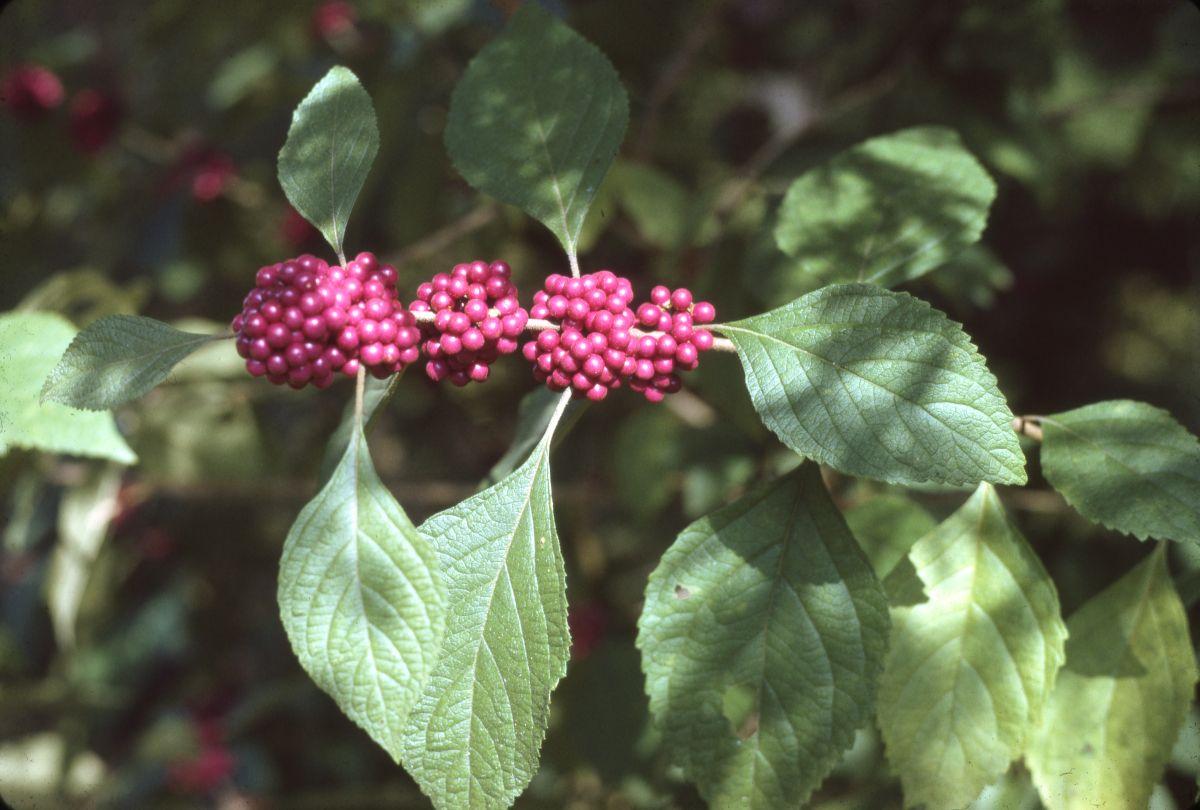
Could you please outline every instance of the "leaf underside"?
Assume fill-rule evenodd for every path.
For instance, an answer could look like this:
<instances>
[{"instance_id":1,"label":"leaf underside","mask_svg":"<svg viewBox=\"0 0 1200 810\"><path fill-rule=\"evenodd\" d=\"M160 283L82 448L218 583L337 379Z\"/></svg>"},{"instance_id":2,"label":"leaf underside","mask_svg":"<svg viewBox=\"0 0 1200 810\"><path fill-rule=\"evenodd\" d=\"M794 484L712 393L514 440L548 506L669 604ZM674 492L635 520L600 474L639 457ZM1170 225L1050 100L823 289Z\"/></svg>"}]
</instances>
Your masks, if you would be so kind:
<instances>
[{"instance_id":1,"label":"leaf underside","mask_svg":"<svg viewBox=\"0 0 1200 810\"><path fill-rule=\"evenodd\" d=\"M1066 623L1070 633L1065 663L1026 758L1042 800L1050 810L1083 810L1096 807L1138 809L1147 807L1154 787L1159 781L1189 709L1197 679L1197 669L1184 608L1172 584L1166 564L1165 545L1161 545L1149 557L1115 583L1083 605Z\"/></svg>"},{"instance_id":2,"label":"leaf underside","mask_svg":"<svg viewBox=\"0 0 1200 810\"><path fill-rule=\"evenodd\" d=\"M925 603L893 610L893 634L879 694L879 721L891 767L901 776L907 806L923 805L931 809L965 807L985 787L1005 773L1038 722L1056 674L1063 661L1065 633L1054 585L1028 543L1008 520L992 486L983 483L962 508L911 547L909 557L928 597Z\"/></svg>"}]
</instances>

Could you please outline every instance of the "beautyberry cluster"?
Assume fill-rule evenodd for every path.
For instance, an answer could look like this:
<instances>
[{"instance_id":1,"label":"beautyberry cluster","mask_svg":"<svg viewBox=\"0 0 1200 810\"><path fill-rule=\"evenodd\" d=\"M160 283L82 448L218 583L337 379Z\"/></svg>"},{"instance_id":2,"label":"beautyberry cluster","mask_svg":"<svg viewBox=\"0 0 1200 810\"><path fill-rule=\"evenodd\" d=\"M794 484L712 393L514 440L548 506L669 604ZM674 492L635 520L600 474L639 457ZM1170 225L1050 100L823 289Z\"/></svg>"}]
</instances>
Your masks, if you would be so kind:
<instances>
[{"instance_id":1,"label":"beautyberry cluster","mask_svg":"<svg viewBox=\"0 0 1200 810\"><path fill-rule=\"evenodd\" d=\"M709 330L697 327L714 322L716 313L712 304L704 301L694 302L692 293L686 288L670 289L660 284L652 289L649 302L639 305L636 314L638 325L654 334L642 334L631 343L629 354L636 358L636 369L629 379L630 388L641 393L651 402L661 401L665 395L679 390L682 384L676 370L690 371L697 367L700 353L712 349L714 338Z\"/></svg>"},{"instance_id":2,"label":"beautyberry cluster","mask_svg":"<svg viewBox=\"0 0 1200 810\"><path fill-rule=\"evenodd\" d=\"M330 265L311 254L259 269L255 288L246 296L242 311L232 322L238 352L246 361L247 370L254 376L266 376L271 382L301 388L310 382L318 388L328 387L337 371L353 377L361 366L378 378L385 378L418 359L420 334L413 316L396 299L396 268L380 264L372 253L361 253L343 267Z\"/></svg>"},{"instance_id":3,"label":"beautyberry cluster","mask_svg":"<svg viewBox=\"0 0 1200 810\"><path fill-rule=\"evenodd\" d=\"M513 353L518 347L517 339L527 324L530 315L520 305L516 288L511 281L511 267L502 261L491 262L476 261L457 265L448 273L440 273L418 287L416 300L411 303L410 310L415 313L433 313L432 321L425 323L422 348L429 359L425 367L427 375L436 382L446 379L459 387L471 381L482 382L488 378L490 365L500 356Z\"/></svg>"},{"instance_id":4,"label":"beautyberry cluster","mask_svg":"<svg viewBox=\"0 0 1200 810\"><path fill-rule=\"evenodd\" d=\"M610 390L620 386L622 378L636 371L636 361L627 352L635 319L629 307L634 295L630 281L605 269L577 278L568 278L555 273L546 278L543 289L536 293L529 313L532 318L560 320L560 331L545 330L523 347L523 355L534 364L534 378L556 391L573 390L574 394L596 401L604 399Z\"/></svg>"}]
</instances>

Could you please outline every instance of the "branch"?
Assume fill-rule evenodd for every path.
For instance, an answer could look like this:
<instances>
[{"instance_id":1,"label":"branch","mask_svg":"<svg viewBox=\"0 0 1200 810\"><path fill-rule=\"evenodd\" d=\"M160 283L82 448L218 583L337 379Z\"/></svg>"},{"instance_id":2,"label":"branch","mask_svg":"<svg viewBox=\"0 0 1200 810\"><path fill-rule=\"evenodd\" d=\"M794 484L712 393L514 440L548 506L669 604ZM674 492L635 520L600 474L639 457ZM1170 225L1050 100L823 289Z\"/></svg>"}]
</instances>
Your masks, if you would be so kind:
<instances>
[{"instance_id":1,"label":"branch","mask_svg":"<svg viewBox=\"0 0 1200 810\"><path fill-rule=\"evenodd\" d=\"M1042 417L1038 416L1017 416L1012 421L1012 427L1014 431L1021 435L1026 436L1036 441L1041 442L1043 438Z\"/></svg>"}]
</instances>

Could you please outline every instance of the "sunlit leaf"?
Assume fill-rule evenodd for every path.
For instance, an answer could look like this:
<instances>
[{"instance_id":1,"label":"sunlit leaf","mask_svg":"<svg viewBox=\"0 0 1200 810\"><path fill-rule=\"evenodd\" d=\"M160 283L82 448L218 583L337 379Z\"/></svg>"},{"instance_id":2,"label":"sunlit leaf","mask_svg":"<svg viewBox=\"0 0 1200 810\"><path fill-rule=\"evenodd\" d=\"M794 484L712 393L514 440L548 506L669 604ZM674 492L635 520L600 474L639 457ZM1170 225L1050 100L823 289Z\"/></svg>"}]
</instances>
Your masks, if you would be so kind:
<instances>
[{"instance_id":1,"label":"sunlit leaf","mask_svg":"<svg viewBox=\"0 0 1200 810\"><path fill-rule=\"evenodd\" d=\"M56 402L40 403L40 394L44 381L70 343L77 330L61 316L39 312L6 314L0 317L0 455L13 446L58 453L107 458L127 464L135 462L137 457L118 433L111 413L81 411Z\"/></svg>"},{"instance_id":2,"label":"sunlit leaf","mask_svg":"<svg viewBox=\"0 0 1200 810\"><path fill-rule=\"evenodd\" d=\"M1025 757L1044 803L1052 810L1082 810L1095 807L1145 809L1187 715L1198 676L1185 611L1170 581L1164 546L1160 545L1148 558L1108 588L1087 602L1069 619L1066 664L1048 703L1041 727L1032 740Z\"/></svg>"},{"instance_id":3,"label":"sunlit leaf","mask_svg":"<svg viewBox=\"0 0 1200 810\"><path fill-rule=\"evenodd\" d=\"M435 550L416 529L375 473L360 422L337 468L317 496L301 511L284 543L277 598L285 630L300 663L317 684L332 697L346 714L399 762L402 731L436 661L445 625L444 588L438 574Z\"/></svg>"},{"instance_id":4,"label":"sunlit leaf","mask_svg":"<svg viewBox=\"0 0 1200 810\"><path fill-rule=\"evenodd\" d=\"M893 631L879 696L879 722L887 748L888 762L901 778L907 805L923 805L931 810L963 807L1008 769L1037 725L1062 660L1066 634L1054 585L1032 549L1006 516L992 486L983 483L966 504L912 547L909 556L927 592L927 602L893 610Z\"/></svg>"},{"instance_id":5,"label":"sunlit leaf","mask_svg":"<svg viewBox=\"0 0 1200 810\"><path fill-rule=\"evenodd\" d=\"M447 629L441 657L412 715L404 737L404 765L437 808L505 808L524 790L536 771L549 719L549 695L565 673L570 647L566 612L565 569L555 525L551 495L549 452L556 418L552 416L548 433L521 466L495 485L424 522L420 530L436 548L447 591Z\"/></svg>"},{"instance_id":6,"label":"sunlit leaf","mask_svg":"<svg viewBox=\"0 0 1200 810\"><path fill-rule=\"evenodd\" d=\"M798 807L821 782L870 717L888 632L886 599L867 561L829 498L815 465L808 464L686 528L650 577L638 638L654 717L670 753L714 807L767 808Z\"/></svg>"}]
</instances>

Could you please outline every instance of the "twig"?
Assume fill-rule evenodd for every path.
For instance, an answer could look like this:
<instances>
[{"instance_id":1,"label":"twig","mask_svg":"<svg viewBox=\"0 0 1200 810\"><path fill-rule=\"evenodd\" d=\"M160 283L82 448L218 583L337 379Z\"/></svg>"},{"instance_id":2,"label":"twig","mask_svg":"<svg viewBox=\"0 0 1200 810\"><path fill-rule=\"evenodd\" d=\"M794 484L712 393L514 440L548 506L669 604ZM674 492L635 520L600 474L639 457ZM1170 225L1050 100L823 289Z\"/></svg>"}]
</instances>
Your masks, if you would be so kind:
<instances>
[{"instance_id":1,"label":"twig","mask_svg":"<svg viewBox=\"0 0 1200 810\"><path fill-rule=\"evenodd\" d=\"M1043 439L1042 417L1038 416L1017 416L1012 421L1012 427L1014 431L1021 435L1026 436L1040 443Z\"/></svg>"},{"instance_id":2,"label":"twig","mask_svg":"<svg viewBox=\"0 0 1200 810\"><path fill-rule=\"evenodd\" d=\"M395 254L388 263L399 266L408 263L423 260L441 252L458 240L489 224L497 217L500 208L494 203L486 202L473 209L458 219L410 244Z\"/></svg>"}]
</instances>

